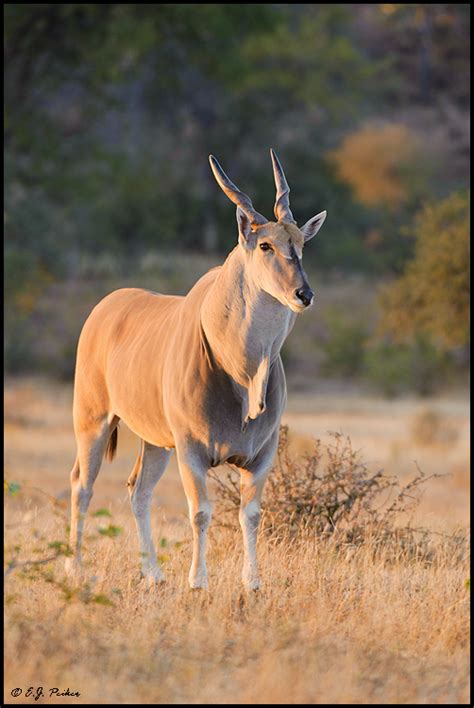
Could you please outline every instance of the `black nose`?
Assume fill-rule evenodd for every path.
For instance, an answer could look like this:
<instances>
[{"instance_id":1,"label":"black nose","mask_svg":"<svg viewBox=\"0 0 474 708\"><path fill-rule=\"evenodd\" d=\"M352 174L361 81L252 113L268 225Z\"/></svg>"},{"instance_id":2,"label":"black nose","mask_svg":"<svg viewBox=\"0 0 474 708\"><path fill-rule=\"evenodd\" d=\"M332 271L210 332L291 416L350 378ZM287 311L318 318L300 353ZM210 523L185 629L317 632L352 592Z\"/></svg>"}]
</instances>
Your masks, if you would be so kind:
<instances>
[{"instance_id":1,"label":"black nose","mask_svg":"<svg viewBox=\"0 0 474 708\"><path fill-rule=\"evenodd\" d=\"M299 289L295 291L297 298L301 300L302 303L306 306L310 305L312 301L314 296L314 292L307 286Z\"/></svg>"}]
</instances>

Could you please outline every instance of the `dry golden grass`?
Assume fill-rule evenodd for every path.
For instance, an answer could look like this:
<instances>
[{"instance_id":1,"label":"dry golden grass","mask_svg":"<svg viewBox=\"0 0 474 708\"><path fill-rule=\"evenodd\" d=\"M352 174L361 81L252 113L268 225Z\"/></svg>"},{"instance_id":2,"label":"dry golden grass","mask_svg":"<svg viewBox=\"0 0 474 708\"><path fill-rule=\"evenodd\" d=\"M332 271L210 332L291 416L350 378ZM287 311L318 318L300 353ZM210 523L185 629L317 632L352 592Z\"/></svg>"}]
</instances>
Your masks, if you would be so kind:
<instances>
[{"instance_id":1,"label":"dry golden grass","mask_svg":"<svg viewBox=\"0 0 474 708\"><path fill-rule=\"evenodd\" d=\"M6 580L5 701L30 702L32 698L10 698L14 687L44 686L80 691L81 697L63 699L72 703L400 703L468 704L469 700L468 560L455 557L442 544L431 565L400 555L396 560L373 556L370 545L347 553L306 533L291 541L260 538L259 551L263 583L260 595L243 595L239 581L242 552L240 534L213 526L210 531L208 558L211 591L194 593L186 586L191 549L185 502L174 463L159 485L155 499L154 530L168 583L148 593L139 580L137 539L125 485L138 445L125 429L120 434L118 459L101 470L86 527L86 567L90 585L89 594L66 599L64 589L45 579L63 582L62 556L36 573L14 568ZM18 495L7 495L6 560L18 553L18 561L45 557L48 542L65 539L63 514L68 514L68 473L75 455L70 414L71 387L32 380L6 384L6 479L24 484ZM391 474L414 471L405 467L418 452L424 456L420 464L428 474L439 470L440 450L444 450L444 468L458 466L457 476L433 481L433 495L426 494L423 521L448 530L467 522L467 479L463 471L469 455L464 430L466 408L456 403L434 403L450 423L458 419L459 437L418 447L411 430L420 404L359 401L357 410L345 400L338 415L334 401L324 416L319 403L290 399L287 421L296 430L321 437L326 429L336 428L351 434L352 442ZM117 539L100 536L96 530L105 522L123 527ZM41 487L59 499L58 514L46 496L31 487ZM387 406L392 406L383 434L376 424ZM110 598L114 606L87 601L95 595ZM109 508L112 518L92 517L94 510ZM392 453L395 441L401 447L397 456ZM304 449L304 436L293 441ZM39 702L60 702L46 697Z\"/></svg>"}]
</instances>

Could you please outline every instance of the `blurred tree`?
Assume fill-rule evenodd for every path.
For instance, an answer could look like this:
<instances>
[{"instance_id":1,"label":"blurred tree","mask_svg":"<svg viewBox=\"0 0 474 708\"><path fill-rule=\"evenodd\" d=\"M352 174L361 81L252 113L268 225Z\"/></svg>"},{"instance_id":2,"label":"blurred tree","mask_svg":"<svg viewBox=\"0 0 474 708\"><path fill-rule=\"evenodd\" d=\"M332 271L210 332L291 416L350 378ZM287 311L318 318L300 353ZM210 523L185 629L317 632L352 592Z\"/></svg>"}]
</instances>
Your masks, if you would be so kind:
<instances>
[{"instance_id":1,"label":"blurred tree","mask_svg":"<svg viewBox=\"0 0 474 708\"><path fill-rule=\"evenodd\" d=\"M394 81L387 97L392 105L420 103L436 105L440 100L448 101L465 108L469 106L470 4L448 3L431 4L414 3L410 4L371 4L361 6L363 21L360 34L370 45L374 57L391 56L391 71Z\"/></svg>"},{"instance_id":2,"label":"blurred tree","mask_svg":"<svg viewBox=\"0 0 474 708\"><path fill-rule=\"evenodd\" d=\"M215 152L238 185L251 194L260 211L272 218L273 187L267 149L273 145L281 154L292 188L293 211L301 223L324 207L330 214L318 245L308 250L308 258L322 266L383 270L400 264L409 252L395 235L408 204L417 200L416 184L396 175L407 199L385 221L380 214L384 204L353 197L335 165L326 163L324 155L373 115L397 125L393 107L411 105L420 57L420 22L429 24L428 77L430 95L443 103L446 120L433 112L416 118L422 126L429 125L429 143L437 125L450 127L437 140L448 148L436 164L440 174L456 163L455 186L467 184L465 110L469 10L467 5L421 6L284 4L5 4L5 235L8 251L27 252L36 263L34 272L45 271L57 276L76 269L80 253L112 250L123 255L125 269L133 258L151 246L226 251L235 240L235 219L227 201L216 187L207 164L207 154ZM18 269L19 282L26 270ZM463 160L455 158L462 149Z\"/></svg>"},{"instance_id":3,"label":"blurred tree","mask_svg":"<svg viewBox=\"0 0 474 708\"><path fill-rule=\"evenodd\" d=\"M6 237L11 246L31 248L51 271L62 269L68 249L111 247L119 241L127 252L151 241L151 221L160 229L162 241L172 242L177 233L190 234L186 217L197 212L192 201L209 199L203 184L210 183L209 169L205 161L197 168L174 157L181 149L191 122L198 126L198 137L206 136L220 118L218 94L232 88L248 66L238 50L243 38L267 29L279 17L267 6L165 4L133 5L55 4L23 5L5 5L5 91L6 211L9 216ZM35 197L45 205L44 214L51 216L39 238L32 238L36 219L32 204ZM201 209L204 244L215 248L214 225L205 222L212 209ZM189 187L194 172L201 187L199 195ZM150 142L159 128L157 152L150 152ZM189 147L204 150L195 133ZM54 255L43 243L56 243ZM13 228L20 217L23 222L23 230ZM177 206L179 193L190 194ZM65 216L56 224L55 213ZM174 188L174 204L168 198ZM195 225L191 245L198 229ZM23 215L14 214L21 207Z\"/></svg>"},{"instance_id":4,"label":"blurred tree","mask_svg":"<svg viewBox=\"0 0 474 708\"><path fill-rule=\"evenodd\" d=\"M346 136L339 148L329 153L328 157L335 165L340 178L352 187L358 200L369 207L382 207L391 212L395 212L410 199L417 196L416 182L420 169L421 150L416 138L405 125L391 123L380 125L364 125L353 133Z\"/></svg>"},{"instance_id":5,"label":"blurred tree","mask_svg":"<svg viewBox=\"0 0 474 708\"><path fill-rule=\"evenodd\" d=\"M404 124L389 122L365 123L354 132L347 134L339 147L327 153L327 158L334 167L339 177L351 187L356 200L372 210L371 228L365 233L365 249L374 268L378 270L398 272L412 252L412 243L407 239L400 239L400 228L413 217L420 200L426 198L430 192L433 173L433 166L419 137Z\"/></svg>"},{"instance_id":6,"label":"blurred tree","mask_svg":"<svg viewBox=\"0 0 474 708\"><path fill-rule=\"evenodd\" d=\"M417 217L413 233L416 239L414 259L408 263L402 276L382 291L381 304L383 312L382 329L399 341L415 339L421 335L436 343L439 348L447 350L467 345L469 338L469 206L470 202L469 193L455 193L438 204L426 206Z\"/></svg>"},{"instance_id":7,"label":"blurred tree","mask_svg":"<svg viewBox=\"0 0 474 708\"><path fill-rule=\"evenodd\" d=\"M364 354L364 363L365 377L389 398L404 393L416 393L422 396L428 396L440 390L448 377L450 360L447 353L441 351L425 338L419 335L412 342L396 344L388 341L374 341L367 348Z\"/></svg>"},{"instance_id":8,"label":"blurred tree","mask_svg":"<svg viewBox=\"0 0 474 708\"><path fill-rule=\"evenodd\" d=\"M349 379L357 377L362 371L364 360L364 352L368 338L368 331L367 322L341 312L336 309L328 310L325 317L326 335L321 347L324 354L324 359L322 365L323 371L329 374L334 375L342 379Z\"/></svg>"},{"instance_id":9,"label":"blurred tree","mask_svg":"<svg viewBox=\"0 0 474 708\"><path fill-rule=\"evenodd\" d=\"M245 76L245 85L275 97L281 107L288 101L296 101L311 108L314 120L325 125L329 120L345 123L352 113L373 96L372 91L379 83L381 68L385 66L385 60L371 61L362 48L356 45L351 28L352 19L350 6L338 4L316 4L305 5L286 6L288 21L279 24L270 32L248 38L241 50L251 63L253 69Z\"/></svg>"}]
</instances>

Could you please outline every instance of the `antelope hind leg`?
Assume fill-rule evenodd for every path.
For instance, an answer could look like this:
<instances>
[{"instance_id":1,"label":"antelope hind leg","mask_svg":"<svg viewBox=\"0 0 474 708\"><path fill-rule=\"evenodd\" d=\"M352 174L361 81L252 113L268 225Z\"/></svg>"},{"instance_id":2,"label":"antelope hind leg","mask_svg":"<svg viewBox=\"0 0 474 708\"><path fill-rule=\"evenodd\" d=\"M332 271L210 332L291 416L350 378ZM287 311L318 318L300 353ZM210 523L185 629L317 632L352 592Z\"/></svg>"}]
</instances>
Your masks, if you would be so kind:
<instances>
[{"instance_id":1,"label":"antelope hind leg","mask_svg":"<svg viewBox=\"0 0 474 708\"><path fill-rule=\"evenodd\" d=\"M164 575L157 562L156 551L153 543L151 526L150 511L152 495L155 486L165 471L171 453L166 449L154 446L142 440L141 450L133 471L129 478L128 483L131 505L136 522L140 545L142 575L149 586L153 586L157 583L164 581Z\"/></svg>"},{"instance_id":2,"label":"antelope hind leg","mask_svg":"<svg viewBox=\"0 0 474 708\"><path fill-rule=\"evenodd\" d=\"M114 427L105 420L99 426L86 431L76 432L77 447L78 451L75 463L71 472L71 512L70 535L70 545L73 555L66 559L65 568L67 575L78 578L81 574L82 559L81 555L83 530L85 516L93 494L93 485L100 469L107 443Z\"/></svg>"},{"instance_id":3,"label":"antelope hind leg","mask_svg":"<svg viewBox=\"0 0 474 708\"><path fill-rule=\"evenodd\" d=\"M195 453L191 450L177 450L180 474L188 504L190 521L193 533L193 553L192 562L189 574L189 584L192 589L204 589L208 587L208 579L205 555L207 531L211 518L211 506L209 502L206 485L206 479L208 468L200 455Z\"/></svg>"}]
</instances>

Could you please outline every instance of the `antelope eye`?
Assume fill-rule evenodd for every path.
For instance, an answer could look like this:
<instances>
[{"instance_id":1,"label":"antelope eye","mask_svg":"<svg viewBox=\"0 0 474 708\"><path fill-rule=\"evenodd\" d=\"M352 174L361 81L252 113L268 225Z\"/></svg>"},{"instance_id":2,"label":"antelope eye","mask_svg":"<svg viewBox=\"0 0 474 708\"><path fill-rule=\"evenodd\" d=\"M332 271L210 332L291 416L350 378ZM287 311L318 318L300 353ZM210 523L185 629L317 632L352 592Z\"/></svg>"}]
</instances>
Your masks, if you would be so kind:
<instances>
[{"instance_id":1,"label":"antelope eye","mask_svg":"<svg viewBox=\"0 0 474 708\"><path fill-rule=\"evenodd\" d=\"M264 242L260 244L260 249L263 251L273 251L273 248L268 243Z\"/></svg>"}]
</instances>

